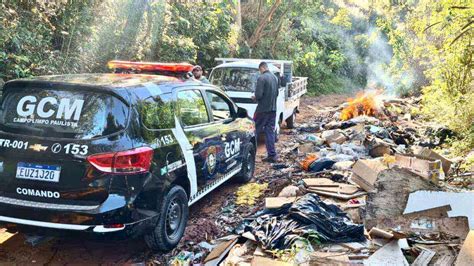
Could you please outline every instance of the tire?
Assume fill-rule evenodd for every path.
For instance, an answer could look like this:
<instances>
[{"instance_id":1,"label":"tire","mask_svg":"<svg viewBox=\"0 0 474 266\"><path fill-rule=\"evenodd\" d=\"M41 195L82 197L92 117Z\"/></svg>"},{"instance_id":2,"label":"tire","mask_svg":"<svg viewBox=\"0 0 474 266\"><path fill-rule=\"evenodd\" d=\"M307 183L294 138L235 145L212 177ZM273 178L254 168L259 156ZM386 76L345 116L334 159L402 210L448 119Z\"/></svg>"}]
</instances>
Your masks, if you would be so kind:
<instances>
[{"instance_id":1,"label":"tire","mask_svg":"<svg viewBox=\"0 0 474 266\"><path fill-rule=\"evenodd\" d=\"M245 157L243 160L242 164L242 168L240 172L236 175L234 179L238 182L241 183L246 183L250 181L253 178L255 169L255 163L256 153L254 145L251 143L249 143L244 151L245 151L244 155Z\"/></svg>"},{"instance_id":2,"label":"tire","mask_svg":"<svg viewBox=\"0 0 474 266\"><path fill-rule=\"evenodd\" d=\"M160 214L154 229L149 234L145 235L145 241L149 248L155 251L168 251L174 248L178 244L184 233L189 214L188 205L188 198L184 189L178 185L173 185L161 202L162 204L158 203Z\"/></svg>"},{"instance_id":3,"label":"tire","mask_svg":"<svg viewBox=\"0 0 474 266\"><path fill-rule=\"evenodd\" d=\"M294 111L292 115L286 119L286 124L288 129L293 129L295 125L296 119L296 111Z\"/></svg>"}]
</instances>

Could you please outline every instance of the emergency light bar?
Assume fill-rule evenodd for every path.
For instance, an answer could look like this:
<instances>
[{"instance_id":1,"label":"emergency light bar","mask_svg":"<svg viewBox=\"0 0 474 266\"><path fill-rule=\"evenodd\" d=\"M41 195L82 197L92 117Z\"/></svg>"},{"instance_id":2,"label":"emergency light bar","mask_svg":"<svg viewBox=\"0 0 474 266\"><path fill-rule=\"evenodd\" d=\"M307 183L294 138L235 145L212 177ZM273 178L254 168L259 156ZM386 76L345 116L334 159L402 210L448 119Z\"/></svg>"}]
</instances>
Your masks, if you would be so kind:
<instances>
[{"instance_id":1,"label":"emergency light bar","mask_svg":"<svg viewBox=\"0 0 474 266\"><path fill-rule=\"evenodd\" d=\"M116 60L112 60L107 63L109 69L122 69L144 71L160 71L175 72L179 72L184 73L192 71L194 65L187 63L165 63L143 62L122 61Z\"/></svg>"}]
</instances>

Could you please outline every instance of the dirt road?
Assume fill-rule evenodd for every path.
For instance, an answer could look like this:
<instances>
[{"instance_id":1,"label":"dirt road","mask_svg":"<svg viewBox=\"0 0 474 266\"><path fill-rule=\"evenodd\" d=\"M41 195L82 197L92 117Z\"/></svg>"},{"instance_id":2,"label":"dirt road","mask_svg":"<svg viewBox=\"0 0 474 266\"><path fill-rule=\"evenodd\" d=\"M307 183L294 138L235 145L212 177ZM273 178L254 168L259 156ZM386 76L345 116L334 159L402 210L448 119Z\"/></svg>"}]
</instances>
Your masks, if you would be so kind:
<instances>
[{"instance_id":1,"label":"dirt road","mask_svg":"<svg viewBox=\"0 0 474 266\"><path fill-rule=\"evenodd\" d=\"M238 207L233 204L235 198L234 194L239 185L235 183L227 183L205 197L192 207L188 224L184 238L177 249L167 254L154 254L148 250L142 239L134 239L106 241L89 239L82 236L66 235L44 240L36 246L26 243L25 233L18 233L11 235L0 229L0 263L15 264L106 264L142 263L159 264L167 261L172 256L176 254L181 250L189 248L193 244L225 235L247 215L263 204L257 204L255 208ZM331 95L315 98L303 98L301 108L301 112L297 117L297 123L304 123L314 112L313 108L336 105L346 100L347 95ZM262 176L269 164L261 163L265 150L262 145L258 150L256 177ZM289 181L283 180L274 180L266 193L272 195L281 189ZM288 130L283 129L277 149L283 149L289 137ZM308 109L308 105L313 107Z\"/></svg>"}]
</instances>

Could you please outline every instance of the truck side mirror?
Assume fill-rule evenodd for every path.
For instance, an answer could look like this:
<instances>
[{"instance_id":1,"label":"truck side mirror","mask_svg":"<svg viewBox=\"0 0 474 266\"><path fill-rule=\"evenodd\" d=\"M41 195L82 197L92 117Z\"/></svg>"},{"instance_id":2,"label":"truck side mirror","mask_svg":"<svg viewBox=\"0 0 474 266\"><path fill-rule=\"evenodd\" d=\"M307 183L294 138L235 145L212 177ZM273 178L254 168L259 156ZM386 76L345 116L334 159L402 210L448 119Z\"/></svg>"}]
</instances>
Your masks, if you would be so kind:
<instances>
[{"instance_id":1,"label":"truck side mirror","mask_svg":"<svg viewBox=\"0 0 474 266\"><path fill-rule=\"evenodd\" d=\"M237 117L240 118L246 118L248 117L248 113L246 109L239 107L238 106L237 113Z\"/></svg>"}]
</instances>

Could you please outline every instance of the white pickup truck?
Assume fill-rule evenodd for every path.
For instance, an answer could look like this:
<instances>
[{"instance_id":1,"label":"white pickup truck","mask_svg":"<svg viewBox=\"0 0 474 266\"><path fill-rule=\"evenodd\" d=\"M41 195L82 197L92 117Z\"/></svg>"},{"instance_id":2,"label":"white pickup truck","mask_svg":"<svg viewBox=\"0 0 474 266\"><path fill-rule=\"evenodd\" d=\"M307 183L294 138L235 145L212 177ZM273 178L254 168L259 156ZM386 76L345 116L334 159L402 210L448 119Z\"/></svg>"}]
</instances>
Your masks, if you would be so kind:
<instances>
[{"instance_id":1,"label":"white pickup truck","mask_svg":"<svg viewBox=\"0 0 474 266\"><path fill-rule=\"evenodd\" d=\"M221 87L238 106L246 109L249 115L253 117L257 106L256 102L251 99L255 91L257 78L260 74L258 68L260 62L266 62L269 66L269 70L277 76L280 80L279 95L277 99L277 114L276 129L278 134L283 121L286 121L287 128L293 128L295 123L296 113L298 112L301 96L306 93L307 77L292 77L293 62L284 60L259 59L215 58L220 64L214 68L210 74L209 79L212 84Z\"/></svg>"}]
</instances>

